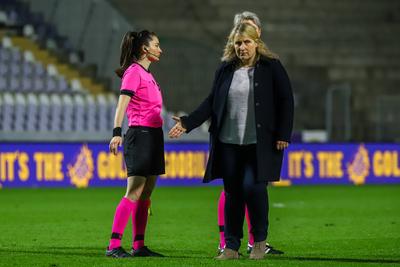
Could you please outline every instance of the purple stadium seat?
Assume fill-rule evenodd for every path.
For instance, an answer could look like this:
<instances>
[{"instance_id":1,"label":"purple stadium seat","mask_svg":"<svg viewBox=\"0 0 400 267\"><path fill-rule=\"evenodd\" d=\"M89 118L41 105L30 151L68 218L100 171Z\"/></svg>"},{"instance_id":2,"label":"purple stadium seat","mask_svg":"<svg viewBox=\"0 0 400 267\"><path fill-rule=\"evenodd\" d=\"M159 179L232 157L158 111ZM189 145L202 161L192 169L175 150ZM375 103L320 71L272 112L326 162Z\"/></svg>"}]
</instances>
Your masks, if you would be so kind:
<instances>
[{"instance_id":1,"label":"purple stadium seat","mask_svg":"<svg viewBox=\"0 0 400 267\"><path fill-rule=\"evenodd\" d=\"M109 127L108 129L108 103L106 98L104 94L101 94L97 95L97 107L98 129L100 131L106 131L110 129Z\"/></svg>"},{"instance_id":2,"label":"purple stadium seat","mask_svg":"<svg viewBox=\"0 0 400 267\"><path fill-rule=\"evenodd\" d=\"M62 102L60 96L57 94L52 94L50 98L50 114L49 119L50 117L49 126L50 124L49 130L53 132L57 132L61 131L61 124L64 123L62 117L62 113L64 112L62 108Z\"/></svg>"},{"instance_id":3,"label":"purple stadium seat","mask_svg":"<svg viewBox=\"0 0 400 267\"><path fill-rule=\"evenodd\" d=\"M3 47L0 51L0 61L5 62L6 62L10 61L11 57L11 53L10 49L6 48Z\"/></svg>"},{"instance_id":4,"label":"purple stadium seat","mask_svg":"<svg viewBox=\"0 0 400 267\"><path fill-rule=\"evenodd\" d=\"M6 76L0 75L0 92L2 91L6 91L8 89L7 78Z\"/></svg>"},{"instance_id":5,"label":"purple stadium seat","mask_svg":"<svg viewBox=\"0 0 400 267\"><path fill-rule=\"evenodd\" d=\"M35 94L31 93L30 92L27 96L27 109L26 126L26 130L29 131L37 131L38 129L37 125L38 123L38 113L39 109L38 104L38 100Z\"/></svg>"},{"instance_id":6,"label":"purple stadium seat","mask_svg":"<svg viewBox=\"0 0 400 267\"><path fill-rule=\"evenodd\" d=\"M21 52L17 49L13 48L15 49L11 49L11 61L15 62L20 64L20 63L22 60L22 56Z\"/></svg>"},{"instance_id":7,"label":"purple stadium seat","mask_svg":"<svg viewBox=\"0 0 400 267\"><path fill-rule=\"evenodd\" d=\"M50 102L49 97L47 94L43 93L39 95L39 99L38 122L38 130L41 132L46 132L49 130L50 110Z\"/></svg>"},{"instance_id":8,"label":"purple stadium seat","mask_svg":"<svg viewBox=\"0 0 400 267\"><path fill-rule=\"evenodd\" d=\"M21 132L25 131L25 126L26 118L25 120L26 114L26 109L27 105L26 102L25 95L21 93L17 93L16 95L15 93L15 111L14 126L14 130L17 132Z\"/></svg>"},{"instance_id":9,"label":"purple stadium seat","mask_svg":"<svg viewBox=\"0 0 400 267\"><path fill-rule=\"evenodd\" d=\"M46 82L45 86L45 90L48 92L55 92L57 88L56 80L55 77L47 76L45 80Z\"/></svg>"},{"instance_id":10,"label":"purple stadium seat","mask_svg":"<svg viewBox=\"0 0 400 267\"><path fill-rule=\"evenodd\" d=\"M87 95L86 97L85 124L85 130L89 131L90 132L95 132L97 128L97 108L94 96L92 95Z\"/></svg>"},{"instance_id":11,"label":"purple stadium seat","mask_svg":"<svg viewBox=\"0 0 400 267\"><path fill-rule=\"evenodd\" d=\"M9 65L5 62L0 62L0 75L4 76L9 74Z\"/></svg>"},{"instance_id":12,"label":"purple stadium seat","mask_svg":"<svg viewBox=\"0 0 400 267\"><path fill-rule=\"evenodd\" d=\"M62 122L61 129L66 132L71 132L73 129L73 106L74 104L71 96L67 94L63 94L65 95L62 95L62 114L61 118Z\"/></svg>"},{"instance_id":13,"label":"purple stadium seat","mask_svg":"<svg viewBox=\"0 0 400 267\"><path fill-rule=\"evenodd\" d=\"M17 61L12 61L10 65L10 75L15 76L20 76L21 74L21 67L20 63L16 62Z\"/></svg>"},{"instance_id":14,"label":"purple stadium seat","mask_svg":"<svg viewBox=\"0 0 400 267\"><path fill-rule=\"evenodd\" d=\"M19 91L21 87L21 83L19 77L11 76L9 80L9 90L12 91Z\"/></svg>"},{"instance_id":15,"label":"purple stadium seat","mask_svg":"<svg viewBox=\"0 0 400 267\"><path fill-rule=\"evenodd\" d=\"M73 103L74 113L73 118L74 116L73 123L74 124L73 127L74 131L84 131L85 127L85 99L79 94L75 94L73 98Z\"/></svg>"},{"instance_id":16,"label":"purple stadium seat","mask_svg":"<svg viewBox=\"0 0 400 267\"><path fill-rule=\"evenodd\" d=\"M118 101L115 95L113 94L108 94L107 97L108 104L107 107L108 116L107 125L107 129L112 129L113 127L115 112L116 107L117 105L117 101ZM125 115L124 118L126 117Z\"/></svg>"},{"instance_id":17,"label":"purple stadium seat","mask_svg":"<svg viewBox=\"0 0 400 267\"><path fill-rule=\"evenodd\" d=\"M45 90L45 85L44 80L43 78L39 76L35 76L33 80L33 85L32 87L33 91L38 92L46 91Z\"/></svg>"},{"instance_id":18,"label":"purple stadium seat","mask_svg":"<svg viewBox=\"0 0 400 267\"><path fill-rule=\"evenodd\" d=\"M22 65L22 75L26 77L29 76L29 77L33 75L34 71L33 63L32 62L28 62L24 61Z\"/></svg>"},{"instance_id":19,"label":"purple stadium seat","mask_svg":"<svg viewBox=\"0 0 400 267\"><path fill-rule=\"evenodd\" d=\"M1 107L2 111L2 130L5 131L12 131L14 127L14 113L15 101L13 95L10 93L5 93L3 96L3 102Z\"/></svg>"},{"instance_id":20,"label":"purple stadium seat","mask_svg":"<svg viewBox=\"0 0 400 267\"><path fill-rule=\"evenodd\" d=\"M23 78L22 76L21 83L21 91L26 92L32 91L32 78L25 76Z\"/></svg>"},{"instance_id":21,"label":"purple stadium seat","mask_svg":"<svg viewBox=\"0 0 400 267\"><path fill-rule=\"evenodd\" d=\"M43 77L45 75L46 71L42 64L39 62L34 62L33 69L34 67L34 74L37 76Z\"/></svg>"},{"instance_id":22,"label":"purple stadium seat","mask_svg":"<svg viewBox=\"0 0 400 267\"><path fill-rule=\"evenodd\" d=\"M61 92L65 92L69 91L68 83L67 82L64 77L60 76L57 79L57 90Z\"/></svg>"}]
</instances>

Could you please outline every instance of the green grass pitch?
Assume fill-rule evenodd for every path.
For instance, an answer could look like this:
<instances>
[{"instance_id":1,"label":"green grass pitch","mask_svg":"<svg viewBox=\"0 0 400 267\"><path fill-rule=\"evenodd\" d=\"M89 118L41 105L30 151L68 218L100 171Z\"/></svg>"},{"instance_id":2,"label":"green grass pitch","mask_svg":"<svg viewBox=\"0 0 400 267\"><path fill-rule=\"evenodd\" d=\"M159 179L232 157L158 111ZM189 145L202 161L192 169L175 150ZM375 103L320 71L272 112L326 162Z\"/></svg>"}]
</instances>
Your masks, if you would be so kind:
<instances>
[{"instance_id":1,"label":"green grass pitch","mask_svg":"<svg viewBox=\"0 0 400 267\"><path fill-rule=\"evenodd\" d=\"M152 208L153 214L149 219L146 238L146 244L151 248L166 255L166 258L140 258L118 259L106 258L104 254L110 233L114 210L124 192L124 188L54 189L0 189L0 266L47 266L51 267L74 266L329 266L400 266L400 185L386 185L382 186L308 186L274 187L269 188L270 202L270 224L268 241L277 248L285 251L284 255L270 256L261 261L250 261L245 251L247 237L245 233L241 251L244 255L241 260L220 262L214 260L218 241L217 218L217 201L221 187L157 187L152 198ZM131 224L129 223L123 239L123 246L128 249L131 243Z\"/></svg>"}]
</instances>

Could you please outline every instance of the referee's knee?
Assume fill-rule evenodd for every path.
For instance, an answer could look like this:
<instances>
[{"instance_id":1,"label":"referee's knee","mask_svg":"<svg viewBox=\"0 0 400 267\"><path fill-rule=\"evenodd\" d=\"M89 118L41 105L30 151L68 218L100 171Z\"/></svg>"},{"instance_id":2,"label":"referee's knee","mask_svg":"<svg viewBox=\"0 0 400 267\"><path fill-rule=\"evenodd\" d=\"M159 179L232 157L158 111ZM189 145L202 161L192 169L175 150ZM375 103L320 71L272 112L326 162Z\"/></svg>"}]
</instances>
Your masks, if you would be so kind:
<instances>
[{"instance_id":1,"label":"referee's knee","mask_svg":"<svg viewBox=\"0 0 400 267\"><path fill-rule=\"evenodd\" d=\"M126 193L125 197L131 200L132 201L136 201L140 199L142 194L142 190L131 190Z\"/></svg>"}]
</instances>

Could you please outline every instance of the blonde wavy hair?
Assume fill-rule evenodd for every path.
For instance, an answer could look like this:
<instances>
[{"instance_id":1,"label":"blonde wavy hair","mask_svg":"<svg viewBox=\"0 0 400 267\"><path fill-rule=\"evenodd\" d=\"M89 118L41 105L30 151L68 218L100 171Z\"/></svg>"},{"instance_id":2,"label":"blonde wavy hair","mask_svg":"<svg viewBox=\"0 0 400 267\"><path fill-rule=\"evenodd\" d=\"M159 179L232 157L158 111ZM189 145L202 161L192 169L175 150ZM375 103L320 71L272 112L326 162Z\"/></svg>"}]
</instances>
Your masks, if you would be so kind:
<instances>
[{"instance_id":1,"label":"blonde wavy hair","mask_svg":"<svg viewBox=\"0 0 400 267\"><path fill-rule=\"evenodd\" d=\"M235 49L234 41L235 35L244 35L250 38L258 44L258 46L256 49L257 56L263 56L272 59L279 59L278 55L272 52L260 38L255 27L249 23L243 22L234 27L228 37L228 40L225 46L221 60L227 62L235 60L238 60Z\"/></svg>"}]
</instances>

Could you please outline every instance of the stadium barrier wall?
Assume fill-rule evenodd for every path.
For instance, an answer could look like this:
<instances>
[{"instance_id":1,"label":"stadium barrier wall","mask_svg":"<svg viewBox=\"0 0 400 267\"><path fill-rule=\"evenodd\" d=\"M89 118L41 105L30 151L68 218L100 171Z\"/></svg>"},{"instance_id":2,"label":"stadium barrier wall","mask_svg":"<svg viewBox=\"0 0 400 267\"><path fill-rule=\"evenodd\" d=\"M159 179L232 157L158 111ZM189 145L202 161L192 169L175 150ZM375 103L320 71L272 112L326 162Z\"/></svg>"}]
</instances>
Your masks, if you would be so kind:
<instances>
[{"instance_id":1,"label":"stadium barrier wall","mask_svg":"<svg viewBox=\"0 0 400 267\"><path fill-rule=\"evenodd\" d=\"M108 143L0 143L0 188L33 187L75 187L80 188L110 186L125 186L126 173L121 150L116 156L108 153ZM286 150L281 176L281 181L273 184L279 186L314 184L389 184L400 183L399 144L293 144ZM202 180L208 156L208 143L167 143L165 152L166 164L166 174L159 177L158 185L165 186L196 186L203 185ZM218 180L211 183L213 185L220 185L222 181Z\"/></svg>"}]
</instances>

